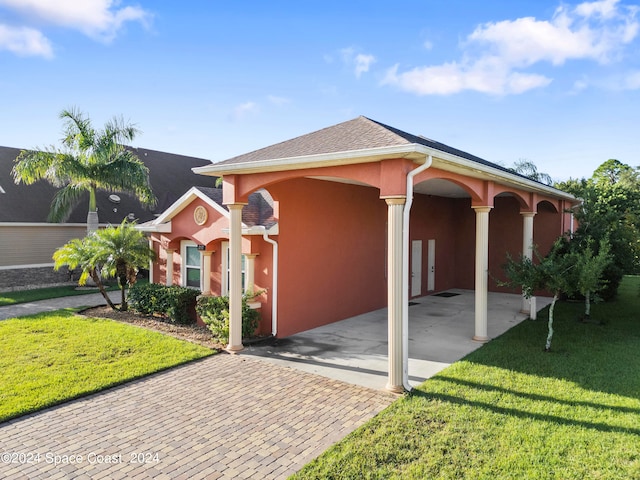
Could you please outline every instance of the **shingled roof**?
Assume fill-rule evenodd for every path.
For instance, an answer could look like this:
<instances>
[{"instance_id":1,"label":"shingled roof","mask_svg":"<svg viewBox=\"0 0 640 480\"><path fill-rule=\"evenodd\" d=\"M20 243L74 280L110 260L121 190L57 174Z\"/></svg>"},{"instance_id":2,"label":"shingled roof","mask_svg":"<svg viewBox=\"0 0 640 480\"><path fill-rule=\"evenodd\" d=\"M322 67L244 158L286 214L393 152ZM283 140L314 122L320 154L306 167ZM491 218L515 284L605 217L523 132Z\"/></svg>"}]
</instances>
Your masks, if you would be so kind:
<instances>
[{"instance_id":1,"label":"shingled roof","mask_svg":"<svg viewBox=\"0 0 640 480\"><path fill-rule=\"evenodd\" d=\"M217 165L234 165L252 162L326 154L414 144L422 145L472 161L513 173L511 170L468 153L422 136L414 135L376 121L363 116L307 134L223 161L214 163Z\"/></svg>"},{"instance_id":2,"label":"shingled roof","mask_svg":"<svg viewBox=\"0 0 640 480\"><path fill-rule=\"evenodd\" d=\"M140 148L133 148L141 161L149 168L150 182L159 203L152 209L144 208L135 198L123 193L117 193L118 203L109 200L109 193L103 191L97 192L97 204L100 223L118 224L130 214L140 222L151 220L171 205L186 191L193 186L210 186L216 181L193 173L192 168L203 166L210 164L209 160ZM0 147L0 184L5 193L0 193L0 222L45 223L49 212L51 202L57 190L46 181L40 181L31 185L15 184L11 172L15 159L21 150L17 148ZM88 204L88 194L85 194L66 223L86 223Z\"/></svg>"}]
</instances>

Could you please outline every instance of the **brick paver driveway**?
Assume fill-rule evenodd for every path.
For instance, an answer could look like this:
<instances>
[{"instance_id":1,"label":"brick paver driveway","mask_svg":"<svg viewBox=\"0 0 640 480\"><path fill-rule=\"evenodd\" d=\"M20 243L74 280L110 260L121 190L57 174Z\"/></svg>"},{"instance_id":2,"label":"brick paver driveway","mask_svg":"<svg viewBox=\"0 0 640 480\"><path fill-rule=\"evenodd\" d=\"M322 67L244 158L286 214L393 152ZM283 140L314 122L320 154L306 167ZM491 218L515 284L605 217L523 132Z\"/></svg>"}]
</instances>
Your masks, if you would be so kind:
<instances>
[{"instance_id":1,"label":"brick paver driveway","mask_svg":"<svg viewBox=\"0 0 640 480\"><path fill-rule=\"evenodd\" d=\"M146 479L285 478L390 404L396 397L385 392L352 385L240 355L220 354L31 415L0 424L0 478L24 479L121 479Z\"/></svg>"}]
</instances>

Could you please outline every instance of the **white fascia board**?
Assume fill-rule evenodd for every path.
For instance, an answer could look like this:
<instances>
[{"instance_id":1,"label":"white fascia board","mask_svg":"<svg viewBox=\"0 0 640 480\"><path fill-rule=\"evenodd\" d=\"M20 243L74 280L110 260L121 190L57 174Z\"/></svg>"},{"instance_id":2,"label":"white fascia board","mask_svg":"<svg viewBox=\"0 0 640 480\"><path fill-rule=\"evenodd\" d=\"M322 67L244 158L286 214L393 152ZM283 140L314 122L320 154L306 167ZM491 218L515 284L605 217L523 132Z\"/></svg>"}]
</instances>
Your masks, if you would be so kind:
<instances>
[{"instance_id":1,"label":"white fascia board","mask_svg":"<svg viewBox=\"0 0 640 480\"><path fill-rule=\"evenodd\" d=\"M276 171L336 166L348 164L368 163L388 158L409 158L419 161L426 157L427 151L423 145L413 143L402 145L320 154L240 163L219 165L215 164L192 168L193 173L204 175L217 176L225 174L243 174Z\"/></svg>"},{"instance_id":2,"label":"white fascia board","mask_svg":"<svg viewBox=\"0 0 640 480\"><path fill-rule=\"evenodd\" d=\"M429 154L435 159L456 166L464 170L477 172L481 178L492 179L510 185L514 185L529 191L539 192L573 201L577 200L574 196L562 191L535 181L452 154L420 144L410 144L314 155L222 165L213 164L191 169L196 174L216 176L227 174L244 174L286 170L293 170L317 167L324 167L373 162L388 158L409 158L423 164Z\"/></svg>"},{"instance_id":3,"label":"white fascia board","mask_svg":"<svg viewBox=\"0 0 640 480\"><path fill-rule=\"evenodd\" d=\"M157 225L166 222L170 220L190 204L195 198L199 198L224 216L228 216L228 211L214 201L209 197L201 192L197 187L192 187L154 220L153 223Z\"/></svg>"},{"instance_id":4,"label":"white fascia board","mask_svg":"<svg viewBox=\"0 0 640 480\"><path fill-rule=\"evenodd\" d=\"M446 163L461 167L465 170L470 170L475 171L483 176L495 179L502 183L509 185L515 185L525 190L538 192L547 194L554 197L559 197L573 201L577 199L572 195L550 186L545 185L530 179L495 168L435 149L426 147L436 161L440 160Z\"/></svg>"},{"instance_id":5,"label":"white fascia board","mask_svg":"<svg viewBox=\"0 0 640 480\"><path fill-rule=\"evenodd\" d=\"M256 226L245 228L241 231L243 235L262 235L265 233L268 235L279 235L279 224L275 223L271 228L267 229L263 226L256 225Z\"/></svg>"},{"instance_id":6,"label":"white fascia board","mask_svg":"<svg viewBox=\"0 0 640 480\"><path fill-rule=\"evenodd\" d=\"M148 222L141 224L135 226L135 229L143 232L154 233L172 233L172 225L171 221L170 221L159 224L153 224L153 222Z\"/></svg>"}]
</instances>

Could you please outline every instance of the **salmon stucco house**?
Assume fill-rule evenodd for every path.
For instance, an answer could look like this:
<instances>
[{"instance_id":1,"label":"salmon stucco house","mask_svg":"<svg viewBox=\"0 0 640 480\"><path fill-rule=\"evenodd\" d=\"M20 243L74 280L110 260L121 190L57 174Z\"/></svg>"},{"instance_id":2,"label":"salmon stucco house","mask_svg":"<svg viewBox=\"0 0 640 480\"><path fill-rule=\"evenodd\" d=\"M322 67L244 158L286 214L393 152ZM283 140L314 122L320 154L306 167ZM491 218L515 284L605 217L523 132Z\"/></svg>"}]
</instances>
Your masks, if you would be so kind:
<instances>
[{"instance_id":1,"label":"salmon stucco house","mask_svg":"<svg viewBox=\"0 0 640 480\"><path fill-rule=\"evenodd\" d=\"M241 324L242 288L263 291L259 299L262 316L261 331L282 337L381 308L388 307L388 390L407 390L409 299L455 288L475 290L475 341L487 341L487 291L501 290L491 278L500 276L506 253L530 255L534 244L544 254L558 236L572 228L571 214L565 212L577 202L573 196L515 173L503 167L435 141L399 130L364 117L358 118L211 165L194 168L195 173L223 178L222 190L194 188L146 228L155 230L151 238L160 260L153 270L154 281L200 286L206 293L230 295L230 351L242 351Z\"/></svg>"}]
</instances>

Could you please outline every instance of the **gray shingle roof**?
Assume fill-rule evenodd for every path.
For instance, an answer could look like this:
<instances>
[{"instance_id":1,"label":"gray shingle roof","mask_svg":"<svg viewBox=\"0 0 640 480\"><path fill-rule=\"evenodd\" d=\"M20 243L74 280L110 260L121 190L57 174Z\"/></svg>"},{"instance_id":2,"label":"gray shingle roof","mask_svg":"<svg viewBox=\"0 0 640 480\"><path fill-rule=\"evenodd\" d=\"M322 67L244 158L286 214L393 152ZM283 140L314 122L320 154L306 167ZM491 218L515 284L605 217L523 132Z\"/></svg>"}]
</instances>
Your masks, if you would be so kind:
<instances>
[{"instance_id":1,"label":"gray shingle roof","mask_svg":"<svg viewBox=\"0 0 640 480\"><path fill-rule=\"evenodd\" d=\"M195 174L190 169L210 164L209 160L139 148L134 149L140 159L149 169L152 188L158 200L157 206L153 209L143 208L136 199L123 193L117 193L121 201L117 204L109 201L109 192L97 192L97 204L100 223L118 224L131 212L139 222L144 222L155 218L155 214L163 211L171 205L192 186L209 186L214 184L215 179ZM0 193L0 222L16 222L39 223L46 222L52 199L57 189L45 181L40 181L32 185L15 184L11 172L15 159L21 151L17 148L0 147L0 184L7 193ZM85 223L88 209L88 194L86 194L72 212L66 223Z\"/></svg>"},{"instance_id":2,"label":"gray shingle roof","mask_svg":"<svg viewBox=\"0 0 640 480\"><path fill-rule=\"evenodd\" d=\"M415 144L426 146L474 162L513 174L514 172L504 167L463 151L424 137L408 133L360 115L354 119L307 134L270 146L216 163L214 165L236 165L245 163L341 152Z\"/></svg>"},{"instance_id":3,"label":"gray shingle roof","mask_svg":"<svg viewBox=\"0 0 640 480\"><path fill-rule=\"evenodd\" d=\"M274 203L272 198L266 190L261 189L249 195L248 204L242 209L242 222L249 227L259 225L269 228L276 224L277 220L274 217ZM228 210L227 206L223 204L222 189L217 188L203 187L198 186L197 189L226 210Z\"/></svg>"}]
</instances>

